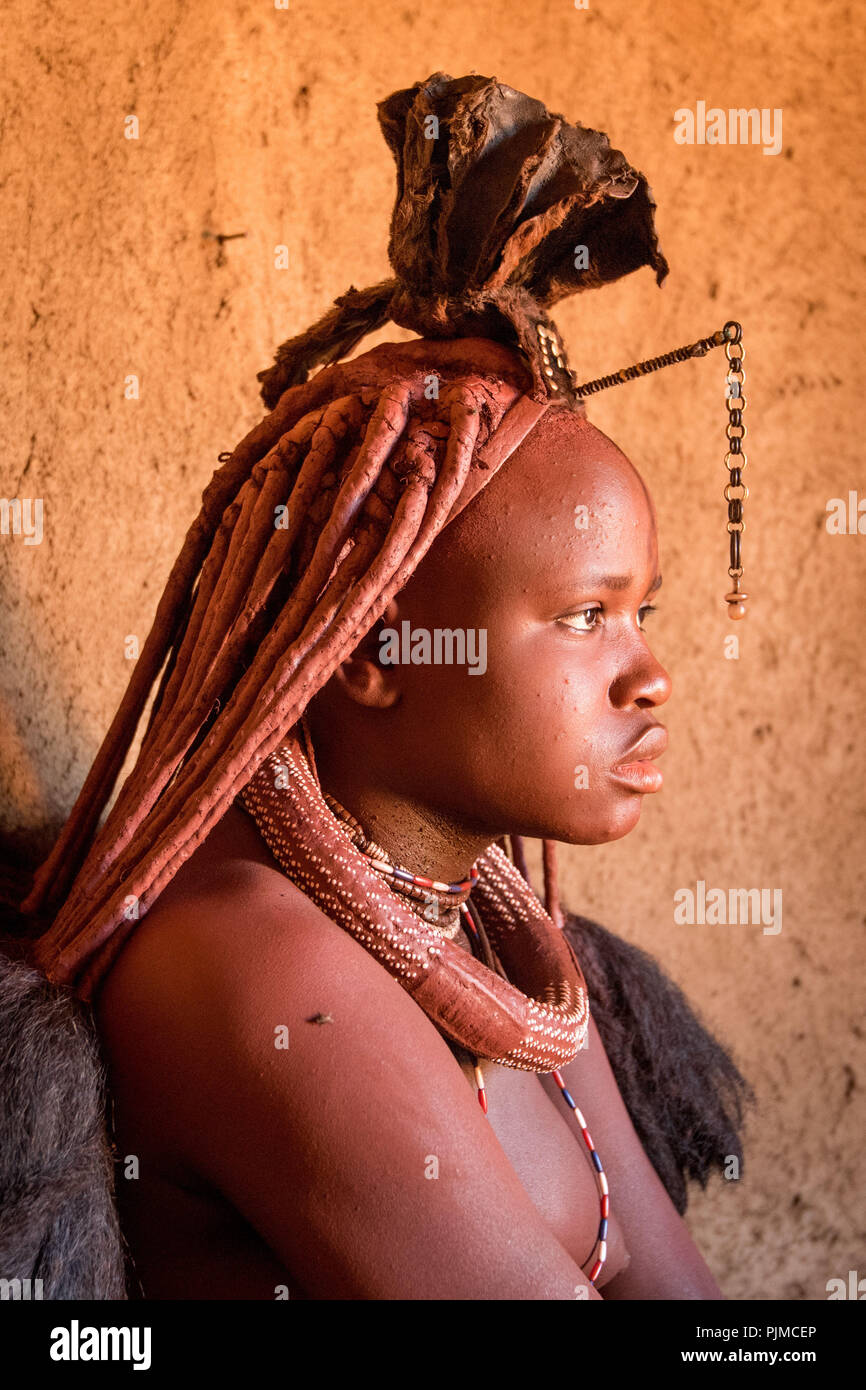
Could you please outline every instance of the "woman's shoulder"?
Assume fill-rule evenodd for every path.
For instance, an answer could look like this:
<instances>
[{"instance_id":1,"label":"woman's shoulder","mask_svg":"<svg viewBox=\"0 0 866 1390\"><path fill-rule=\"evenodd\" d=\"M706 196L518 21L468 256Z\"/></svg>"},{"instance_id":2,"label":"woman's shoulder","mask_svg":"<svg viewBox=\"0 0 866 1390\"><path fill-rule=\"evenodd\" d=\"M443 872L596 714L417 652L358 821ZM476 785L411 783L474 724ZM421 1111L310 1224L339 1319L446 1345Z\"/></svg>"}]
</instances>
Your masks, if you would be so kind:
<instances>
[{"instance_id":1,"label":"woman's shoulder","mask_svg":"<svg viewBox=\"0 0 866 1390\"><path fill-rule=\"evenodd\" d=\"M454 1063L443 1040L403 988L352 936L329 918L280 871L244 812L232 810L139 922L114 963L94 1001L94 1015L113 1094L128 1113L135 1111L165 1171L212 1178L207 1162L225 1146L225 1126L237 1123L250 1132L268 1133L276 1112L288 1108L300 1128L303 1113L316 1111L322 1063L353 1076L360 1089L374 1090L388 1033L395 1032L420 1073L436 1072Z\"/></svg>"},{"instance_id":2,"label":"woman's shoulder","mask_svg":"<svg viewBox=\"0 0 866 1390\"><path fill-rule=\"evenodd\" d=\"M255 1008L255 993L266 970L278 969L288 1005L294 990L318 975L324 984L331 971L364 971L365 961L376 967L371 976L396 984L360 947L281 871L248 815L234 805L175 876L151 908L144 913L110 970L93 1005L101 1031L127 1034L144 1015L160 1013L167 1027L178 1010L189 1013L189 993L219 1000L223 1009Z\"/></svg>"},{"instance_id":3,"label":"woman's shoulder","mask_svg":"<svg viewBox=\"0 0 866 1390\"><path fill-rule=\"evenodd\" d=\"M419 1075L440 1077L453 1072L453 1056L441 1034L403 986L354 936L329 917L281 871L247 813L233 807L140 921L119 954L94 1001L94 1016L106 1059L116 1081L166 1115L170 1104L181 1126L189 1123L189 1091L248 1086L258 1058L291 1050L290 1101L301 1104L301 1092L327 1052L332 1066L348 1068L361 1086L377 1084L382 1055L398 1036L404 1063ZM171 1073L171 1087L162 1082Z\"/></svg>"}]
</instances>

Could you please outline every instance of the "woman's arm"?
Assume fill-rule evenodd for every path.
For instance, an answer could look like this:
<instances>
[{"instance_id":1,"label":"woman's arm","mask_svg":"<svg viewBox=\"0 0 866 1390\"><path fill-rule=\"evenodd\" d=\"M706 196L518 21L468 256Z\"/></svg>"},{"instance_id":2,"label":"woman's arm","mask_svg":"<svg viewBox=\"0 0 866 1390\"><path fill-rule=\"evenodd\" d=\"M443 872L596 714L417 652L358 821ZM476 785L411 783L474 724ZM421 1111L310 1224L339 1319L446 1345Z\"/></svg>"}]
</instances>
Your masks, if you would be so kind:
<instances>
[{"instance_id":1,"label":"woman's arm","mask_svg":"<svg viewBox=\"0 0 866 1390\"><path fill-rule=\"evenodd\" d=\"M603 1299L670 1300L698 1299L719 1300L724 1297L642 1147L620 1093L595 1023L590 1019L589 1045L560 1073L585 1118L609 1181L611 1208L620 1224L631 1259L626 1268L603 1288ZM541 1078L546 1089L562 1103L557 1085L550 1076Z\"/></svg>"}]
</instances>

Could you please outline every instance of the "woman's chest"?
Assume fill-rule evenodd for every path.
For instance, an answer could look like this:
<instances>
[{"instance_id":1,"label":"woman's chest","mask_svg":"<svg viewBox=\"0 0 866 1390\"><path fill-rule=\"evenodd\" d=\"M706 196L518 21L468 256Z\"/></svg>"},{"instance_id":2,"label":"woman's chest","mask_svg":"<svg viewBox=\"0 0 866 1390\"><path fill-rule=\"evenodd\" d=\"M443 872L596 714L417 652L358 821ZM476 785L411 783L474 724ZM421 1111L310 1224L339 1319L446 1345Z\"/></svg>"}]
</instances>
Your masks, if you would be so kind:
<instances>
[{"instance_id":1,"label":"woman's chest","mask_svg":"<svg viewBox=\"0 0 866 1390\"><path fill-rule=\"evenodd\" d=\"M563 1099L558 1106L546 1092L537 1074L480 1061L486 1091L488 1119L505 1154L527 1194L557 1239L587 1276L591 1270L601 1215L601 1195L590 1157L576 1120ZM630 1260L612 1200L607 1231L607 1254L603 1268L594 1284L600 1291ZM478 1093L471 1058L453 1045L452 1050L474 1093Z\"/></svg>"}]
</instances>

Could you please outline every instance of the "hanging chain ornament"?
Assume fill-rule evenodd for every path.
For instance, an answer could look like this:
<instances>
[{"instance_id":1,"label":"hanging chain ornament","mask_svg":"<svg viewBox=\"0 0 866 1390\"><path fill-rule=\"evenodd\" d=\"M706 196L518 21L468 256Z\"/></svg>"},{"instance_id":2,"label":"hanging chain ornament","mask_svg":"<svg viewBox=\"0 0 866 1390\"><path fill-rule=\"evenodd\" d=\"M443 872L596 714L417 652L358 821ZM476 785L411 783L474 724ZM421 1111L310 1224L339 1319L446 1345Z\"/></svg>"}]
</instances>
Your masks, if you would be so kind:
<instances>
[{"instance_id":1,"label":"hanging chain ornament","mask_svg":"<svg viewBox=\"0 0 866 1390\"><path fill-rule=\"evenodd\" d=\"M672 364L703 356L713 348L724 345L728 362L726 382L726 401L728 412L726 432L729 447L724 460L730 476L723 492L728 504L727 530L730 540L730 562L728 572L734 586L725 596L730 618L736 620L745 618L747 594L739 588L743 571L741 560L741 536L744 529L743 504L750 491L742 481L742 472L748 461L741 444L747 432L742 417L746 404L743 388L745 380L744 362L745 352L742 342L742 326L736 321L728 321L723 329L694 343L573 387L577 397L584 397L655 371ZM544 358L544 371L549 376L553 375L548 344L552 344L554 359L558 367L567 367L564 351L558 337L547 329L539 328L538 335Z\"/></svg>"},{"instance_id":2,"label":"hanging chain ornament","mask_svg":"<svg viewBox=\"0 0 866 1390\"><path fill-rule=\"evenodd\" d=\"M728 503L728 515L727 530L730 536L730 563L728 572L733 582L732 590L725 595L730 619L739 620L746 616L746 602L748 595L739 588L743 572L741 552L741 536L744 529L743 504L750 491L742 480L742 473L747 464L747 457L741 444L748 430L741 418L746 407L744 391L745 371L743 366L745 351L742 342L742 327L735 321L729 321L725 326L728 371L726 379L726 396L729 419L726 428L728 447L724 462L729 471L729 480L724 489L724 495Z\"/></svg>"}]
</instances>

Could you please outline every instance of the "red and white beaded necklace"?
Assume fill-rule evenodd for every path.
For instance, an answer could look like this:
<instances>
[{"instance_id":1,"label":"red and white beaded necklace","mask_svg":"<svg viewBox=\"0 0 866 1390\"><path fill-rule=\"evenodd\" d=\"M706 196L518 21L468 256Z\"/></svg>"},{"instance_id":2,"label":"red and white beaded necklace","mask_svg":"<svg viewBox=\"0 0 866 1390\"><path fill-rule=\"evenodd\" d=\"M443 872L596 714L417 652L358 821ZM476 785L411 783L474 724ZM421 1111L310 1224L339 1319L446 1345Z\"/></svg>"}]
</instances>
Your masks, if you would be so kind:
<instances>
[{"instance_id":1,"label":"red and white beaded necklace","mask_svg":"<svg viewBox=\"0 0 866 1390\"><path fill-rule=\"evenodd\" d=\"M413 903L413 909L428 921L433 921L444 937L452 941L462 921L473 955L504 978L505 973L488 940L478 911L469 901L472 889L480 874L474 864L468 876L460 882L447 883L416 874L393 861L382 846L368 837L359 823L336 799L323 791L325 801L333 813L346 827L355 846L367 859L371 868L387 879L391 887ZM559 1070L554 1068L552 1075L581 1132L600 1197L600 1220L595 1242L586 1264L593 1263L587 1280L594 1285L606 1260L609 1211L609 1188L606 1175L582 1113L570 1094ZM473 1065L479 1102L484 1113L488 1113L486 1090L479 1059L475 1055ZM439 912L444 905L447 916L454 914L454 921L439 928ZM308 754L313 749L306 727ZM422 902L425 910L418 910Z\"/></svg>"}]
</instances>

